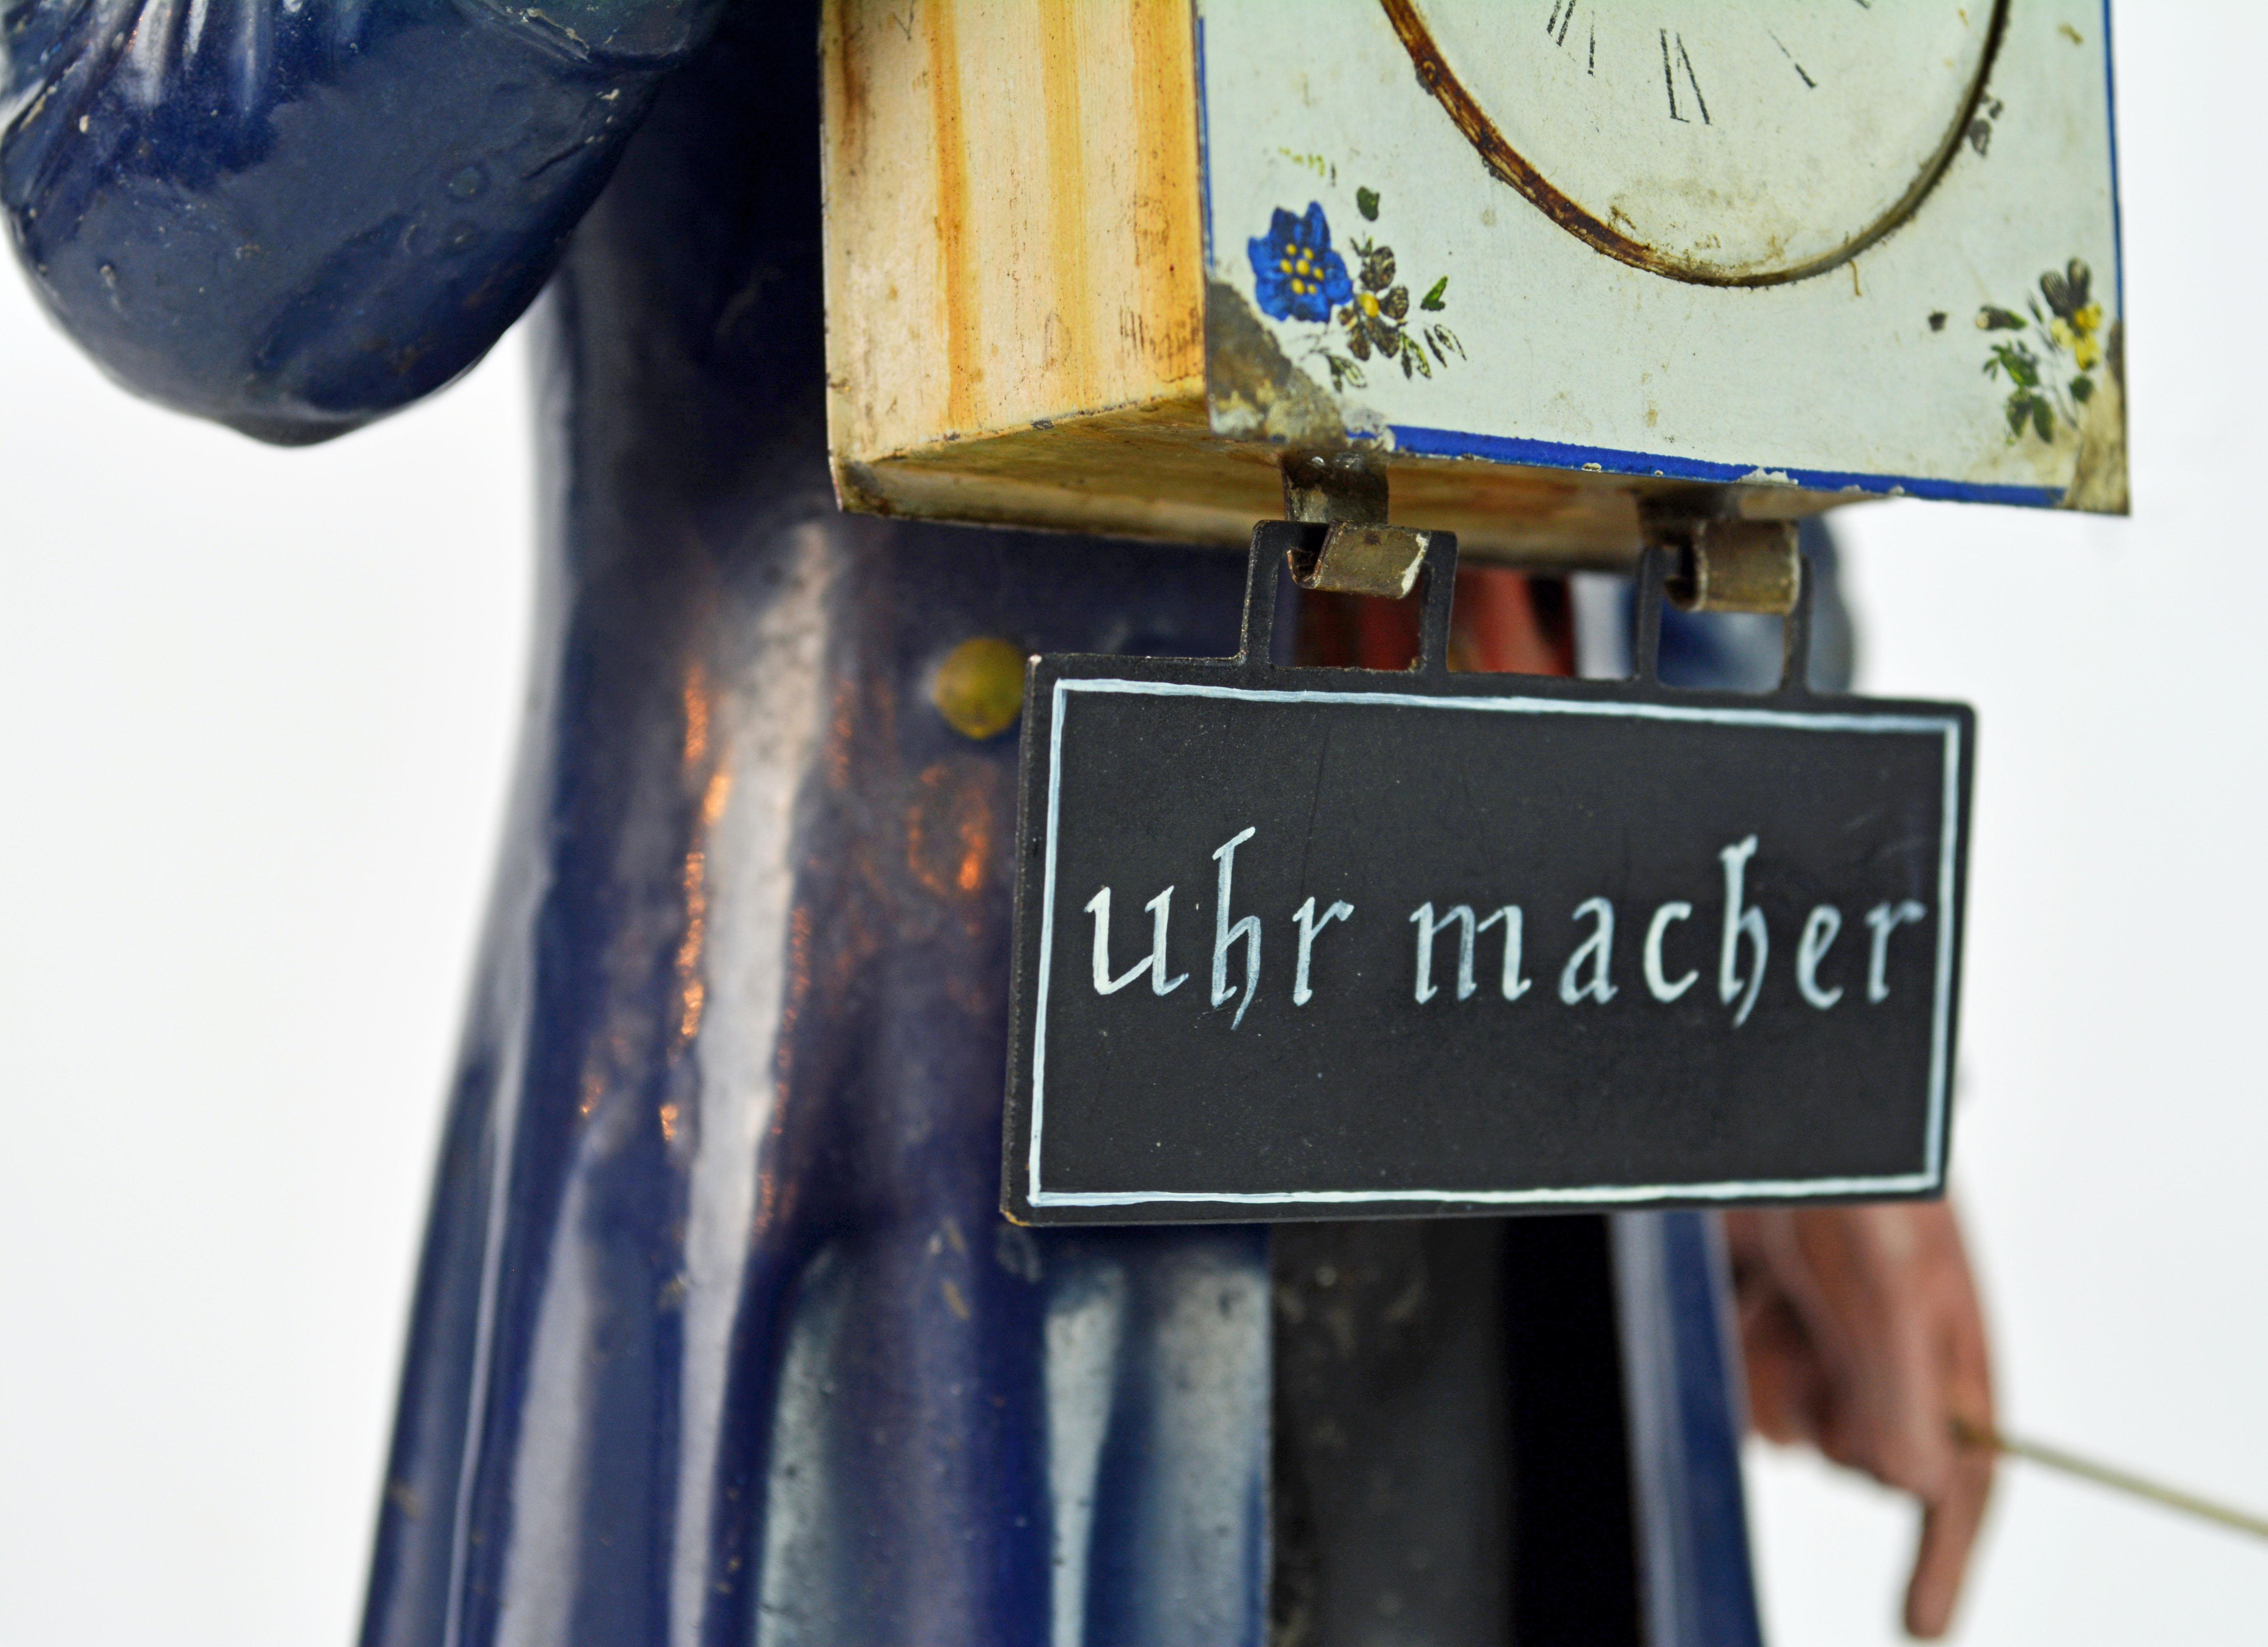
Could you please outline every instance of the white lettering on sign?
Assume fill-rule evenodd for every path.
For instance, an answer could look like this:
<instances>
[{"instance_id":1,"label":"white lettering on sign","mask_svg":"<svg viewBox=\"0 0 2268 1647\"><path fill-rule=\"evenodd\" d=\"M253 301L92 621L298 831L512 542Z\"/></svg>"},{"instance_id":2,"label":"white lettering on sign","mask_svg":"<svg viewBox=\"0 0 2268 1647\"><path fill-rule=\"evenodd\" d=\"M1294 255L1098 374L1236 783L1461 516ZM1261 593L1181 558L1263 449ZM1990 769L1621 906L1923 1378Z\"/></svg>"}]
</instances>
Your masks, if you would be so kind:
<instances>
[{"instance_id":1,"label":"white lettering on sign","mask_svg":"<svg viewBox=\"0 0 2268 1647\"><path fill-rule=\"evenodd\" d=\"M1229 918L1234 849L1256 834L1256 827L1248 827L1215 850L1212 855L1219 864L1216 930L1211 974L1211 1004L1218 1009L1238 994L1227 982L1227 958L1230 946L1240 940L1245 943L1246 977L1241 996L1230 1027L1238 1028L1256 992L1261 963L1261 923L1257 916L1247 915L1232 924Z\"/></svg>"},{"instance_id":2,"label":"white lettering on sign","mask_svg":"<svg viewBox=\"0 0 2268 1647\"><path fill-rule=\"evenodd\" d=\"M1296 1006L1307 1005L1313 996L1310 982L1312 951L1316 936L1333 920L1345 920L1353 915L1353 906L1343 901L1334 901L1319 919L1315 918L1315 899L1311 895L1293 915L1300 931L1292 1001Z\"/></svg>"},{"instance_id":3,"label":"white lettering on sign","mask_svg":"<svg viewBox=\"0 0 2268 1647\"><path fill-rule=\"evenodd\" d=\"M1470 903L1440 908L1429 900L1408 915L1415 937L1412 999L1422 1006L1444 992L1435 974L1438 941L1453 928L1456 934L1454 1000L1462 1003L1478 995L1478 938L1494 927L1504 929L1498 994L1508 1004L1526 996L1533 982L1522 974L1524 924L1521 907L1506 903L1480 918ZM1749 1018L1763 989L1771 950L1765 913L1750 901L1749 869L1759 848L1753 835L1719 851L1726 894L1716 990L1737 1029ZM1235 1004L1230 1027L1239 1027L1260 990L1263 918L1254 912L1231 919L1235 850L1256 836L1256 827L1246 827L1211 853L1219 869L1210 1000L1215 1009ZM1153 996L1166 996L1188 981L1189 974L1167 975L1172 885L1143 906L1152 917L1149 952L1114 976L1110 952L1111 887L1100 888L1085 906L1093 919L1092 980L1097 996L1115 996L1147 974ZM1612 978L1616 909L1610 899L1596 895L1576 906L1571 919L1593 923L1561 967L1557 995L1565 1004L1606 1004L1620 993ZM1811 1007L1822 1011L1837 1007L1847 991L1822 982L1819 973L1840 934L1845 918L1837 907L1821 903L1809 910L1795 947L1793 969L1797 992ZM1662 902L1653 910L1642 947L1642 975L1651 999L1668 1004L1683 997L1701 978L1692 967L1672 979L1666 951L1675 927L1691 919L1696 905L1681 900ZM1313 961L1317 938L1334 923L1351 924L1355 908L1342 899L1321 908L1312 894L1291 915L1298 933L1292 1004L1303 1008L1314 1001ZM1926 906L1910 899L1877 904L1865 917L1872 930L1866 996L1874 1005L1889 999L1889 937L1898 929L1928 918ZM1231 980L1231 954L1242 945L1241 983Z\"/></svg>"},{"instance_id":4,"label":"white lettering on sign","mask_svg":"<svg viewBox=\"0 0 2268 1647\"><path fill-rule=\"evenodd\" d=\"M1500 976L1500 995L1505 1001L1516 1000L1528 990L1530 982L1520 976L1521 957L1523 922L1521 908L1506 905L1478 923L1478 930L1484 931L1501 921L1505 923L1506 934Z\"/></svg>"},{"instance_id":5,"label":"white lettering on sign","mask_svg":"<svg viewBox=\"0 0 2268 1647\"><path fill-rule=\"evenodd\" d=\"M1438 916L1430 901L1409 917L1417 929L1415 1000L1423 1004L1439 993L1432 980L1435 937L1454 923L1459 927L1456 999L1463 1002L1476 993L1476 935L1501 923L1506 930L1499 977L1499 993L1506 1001L1518 1000L1530 988L1530 982L1521 976L1523 913L1517 906L1503 906L1476 922L1471 906L1457 905Z\"/></svg>"},{"instance_id":6,"label":"white lettering on sign","mask_svg":"<svg viewBox=\"0 0 2268 1647\"><path fill-rule=\"evenodd\" d=\"M1409 917L1417 929L1416 982L1414 997L1419 1004L1430 1001L1437 992L1431 975L1436 933L1455 922L1459 926L1456 999L1462 1002L1476 992L1474 968L1476 939L1474 911L1469 905L1454 906L1436 921L1434 907L1429 900Z\"/></svg>"},{"instance_id":7,"label":"white lettering on sign","mask_svg":"<svg viewBox=\"0 0 2268 1647\"><path fill-rule=\"evenodd\" d=\"M1796 979L1799 991L1808 1004L1822 1011L1832 1008L1845 993L1841 986L1823 989L1817 980L1817 968L1838 934L1842 925L1841 912L1833 906L1816 906L1809 914L1800 938L1796 960Z\"/></svg>"},{"instance_id":8,"label":"white lettering on sign","mask_svg":"<svg viewBox=\"0 0 2268 1647\"><path fill-rule=\"evenodd\" d=\"M1909 898L1895 905L1882 903L1869 911L1866 918L1874 930L1868 972L1867 996L1869 1003L1879 1004L1887 999L1889 992L1886 976L1888 943L1891 934L1899 925L1921 921L1928 913L1923 905Z\"/></svg>"},{"instance_id":9,"label":"white lettering on sign","mask_svg":"<svg viewBox=\"0 0 2268 1647\"><path fill-rule=\"evenodd\" d=\"M1094 918L1093 952L1094 985L1097 994L1107 996L1130 985L1146 970L1150 973L1153 994L1163 996L1187 981L1187 974L1168 981L1166 977L1169 908L1174 888L1171 885L1144 906L1153 915L1152 953L1114 981L1110 976L1108 954L1111 890L1107 886L1099 891L1085 908Z\"/></svg>"},{"instance_id":10,"label":"white lettering on sign","mask_svg":"<svg viewBox=\"0 0 2268 1647\"><path fill-rule=\"evenodd\" d=\"M1611 903L1603 897L1594 897L1579 905L1572 918L1579 920L1589 915L1596 923L1594 931L1572 953L1563 969L1559 983L1559 995L1563 1003L1572 1005L1587 996L1602 1004L1612 999L1617 991L1609 981L1614 929L1614 914ZM1587 960L1592 963L1593 974L1589 982L1578 985L1577 978Z\"/></svg>"},{"instance_id":11,"label":"white lettering on sign","mask_svg":"<svg viewBox=\"0 0 2268 1647\"><path fill-rule=\"evenodd\" d=\"M1761 910L1742 908L1745 865L1757 848L1757 837L1752 835L1742 842L1721 849L1719 856L1725 868L1726 903L1719 986L1720 1000L1728 1005L1744 987L1737 968L1740 943L1745 937L1753 946L1753 964L1745 983L1746 995L1733 1021L1735 1028L1745 1023L1757 999L1769 952L1767 932Z\"/></svg>"},{"instance_id":12,"label":"white lettering on sign","mask_svg":"<svg viewBox=\"0 0 2268 1647\"><path fill-rule=\"evenodd\" d=\"M1698 971L1690 969L1674 984L1666 976L1662 948L1668 928L1672 923L1685 920L1694 912L1691 903L1682 901L1670 901L1660 906L1650 923L1644 947L1644 970L1650 994L1657 1000L1666 1003L1676 1001L1698 981Z\"/></svg>"}]
</instances>

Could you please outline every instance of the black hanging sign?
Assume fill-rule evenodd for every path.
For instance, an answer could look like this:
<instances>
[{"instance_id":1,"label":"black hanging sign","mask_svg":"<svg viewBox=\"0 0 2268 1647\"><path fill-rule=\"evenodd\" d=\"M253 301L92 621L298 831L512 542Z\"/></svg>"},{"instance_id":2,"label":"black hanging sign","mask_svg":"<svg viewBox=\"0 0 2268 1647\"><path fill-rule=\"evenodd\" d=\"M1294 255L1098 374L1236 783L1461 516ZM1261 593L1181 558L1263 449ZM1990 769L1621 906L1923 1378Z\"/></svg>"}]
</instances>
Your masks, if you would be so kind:
<instances>
[{"instance_id":1,"label":"black hanging sign","mask_svg":"<svg viewBox=\"0 0 2268 1647\"><path fill-rule=\"evenodd\" d=\"M1622 683L1447 673L1444 665L1454 542L1439 533L1427 552L1421 660L1406 674L1268 664L1278 569L1309 527L1273 522L1256 533L1242 654L1223 661L1064 655L1035 658L1027 675L1004 1210L1031 1224L1313 1218L1933 1195L1944 1187L1974 724L1966 706L1813 696L1803 684L1808 599L1789 621L1788 670L1772 695L1669 689L1655 680L1660 569L1643 579L1637 679Z\"/></svg>"}]
</instances>

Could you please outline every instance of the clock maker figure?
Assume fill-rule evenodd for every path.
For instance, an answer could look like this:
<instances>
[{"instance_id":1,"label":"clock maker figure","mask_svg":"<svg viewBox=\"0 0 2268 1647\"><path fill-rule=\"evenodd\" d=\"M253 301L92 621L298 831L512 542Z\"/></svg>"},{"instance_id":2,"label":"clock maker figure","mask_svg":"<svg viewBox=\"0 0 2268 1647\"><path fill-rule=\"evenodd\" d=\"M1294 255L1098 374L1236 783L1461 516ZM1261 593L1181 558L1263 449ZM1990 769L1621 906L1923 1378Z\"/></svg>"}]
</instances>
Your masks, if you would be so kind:
<instances>
[{"instance_id":1,"label":"clock maker figure","mask_svg":"<svg viewBox=\"0 0 2268 1647\"><path fill-rule=\"evenodd\" d=\"M1729 1231L1697 1213L1288 1227L1026 1231L997 1214L1017 750L997 672L1029 651L1229 652L1244 569L1218 550L842 513L828 474L817 21L814 0L26 0L6 12L0 196L33 286L58 323L133 392L283 445L341 436L449 383L534 305L544 511L535 684L421 1268L363 1634L366 1647L799 1643L1749 1643L1757 1634L1741 1505L1734 1276L1756 1421L1918 1494L1927 1506L1908 1621L1942 1629L1982 1511L1990 1465L1953 1447L1947 1415L1990 1422L1982 1331L1950 1216L1935 1205L1742 1213ZM1279 196L1212 242L1272 324L1308 328L1336 392L1499 386L1510 364L1482 343L1489 283L1393 217L1412 196L1343 160L1347 205ZM1912 175L1768 178L1787 218L1751 244L1678 237L1584 113L1513 104L1470 76L1431 89L1498 173L1620 279L1665 259L1699 283L1793 282L1893 220ZM1478 666L1565 673L1572 659L1565 585L1489 570L1466 575L1459 647ZM1719 12L1664 4L1653 34L1678 121L1716 126L1730 103L1690 48ZM1397 665L1392 626L1357 604L1314 603L1302 642L1316 660ZM1492 10L1385 3L1401 39L1463 63ZM1603 66L1627 24L1574 5L1530 7L1553 52ZM1743 61L1815 83L1834 65L1772 39ZM1914 100L1885 91L1846 116L1880 122ZM1980 62L1949 56L1963 121ZM1894 22L1934 52L1938 16Z\"/></svg>"}]
</instances>

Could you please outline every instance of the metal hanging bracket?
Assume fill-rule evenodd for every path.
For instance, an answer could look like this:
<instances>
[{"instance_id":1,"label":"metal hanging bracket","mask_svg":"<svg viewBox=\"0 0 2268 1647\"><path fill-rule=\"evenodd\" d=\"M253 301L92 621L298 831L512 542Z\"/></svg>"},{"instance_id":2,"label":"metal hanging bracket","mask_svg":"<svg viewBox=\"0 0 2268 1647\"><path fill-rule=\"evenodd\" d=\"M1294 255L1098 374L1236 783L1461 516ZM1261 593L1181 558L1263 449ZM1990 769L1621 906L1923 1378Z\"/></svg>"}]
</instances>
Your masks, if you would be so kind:
<instances>
[{"instance_id":1,"label":"metal hanging bracket","mask_svg":"<svg viewBox=\"0 0 2268 1647\"><path fill-rule=\"evenodd\" d=\"M1632 647L1634 682L1650 690L1660 689L1659 669L1662 611L1665 599L1686 611L1773 611L1784 615L1782 676L1777 690L1783 697L1808 695L1814 585L1800 555L1793 551L1793 527L1789 527L1788 535L1793 563L1784 574L1789 587L1785 605L1774 607L1692 605L1677 599L1678 562L1675 550L1659 546L1649 548L1643 555L1638 574Z\"/></svg>"},{"instance_id":2,"label":"metal hanging bracket","mask_svg":"<svg viewBox=\"0 0 2268 1647\"><path fill-rule=\"evenodd\" d=\"M1236 662L1247 671L1270 669L1279 576L1287 569L1300 587L1400 599L1410 594L1422 575L1424 585L1416 672L1432 676L1446 673L1457 562L1454 534L1348 525L1268 521L1256 526L1248 561L1242 641ZM1335 538L1340 545L1337 581L1324 582L1316 569L1330 561ZM1373 536L1386 540L1375 546L1365 540Z\"/></svg>"},{"instance_id":3,"label":"metal hanging bracket","mask_svg":"<svg viewBox=\"0 0 2268 1647\"><path fill-rule=\"evenodd\" d=\"M1411 593L1428 554L1429 534L1388 525L1388 480L1386 471L1369 454L1358 451L1290 452L1283 458L1282 471L1287 521L1325 527L1311 543L1304 539L1293 547L1289 562L1294 580L1302 589L1401 599Z\"/></svg>"},{"instance_id":4,"label":"metal hanging bracket","mask_svg":"<svg viewBox=\"0 0 2268 1647\"><path fill-rule=\"evenodd\" d=\"M1785 615L1794 608L1800 580L1797 526L1792 521L1742 519L1713 512L1712 499L1694 506L1666 506L1650 510L1644 519L1648 546L1667 552L1670 562L1665 587L1671 602L1685 612L1731 612Z\"/></svg>"}]
</instances>

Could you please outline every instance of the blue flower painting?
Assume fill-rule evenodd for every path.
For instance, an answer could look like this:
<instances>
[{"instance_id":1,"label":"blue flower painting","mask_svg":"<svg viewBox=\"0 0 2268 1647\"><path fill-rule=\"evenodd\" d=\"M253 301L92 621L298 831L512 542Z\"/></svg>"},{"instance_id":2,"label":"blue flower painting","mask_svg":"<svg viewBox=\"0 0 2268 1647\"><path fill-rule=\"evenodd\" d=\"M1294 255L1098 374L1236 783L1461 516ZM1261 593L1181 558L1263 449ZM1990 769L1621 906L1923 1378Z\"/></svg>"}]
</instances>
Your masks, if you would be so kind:
<instances>
[{"instance_id":1,"label":"blue flower painting","mask_svg":"<svg viewBox=\"0 0 2268 1647\"><path fill-rule=\"evenodd\" d=\"M1410 287L1397 280L1397 260L1393 247L1374 236L1355 235L1347 245L1359 267L1351 273L1343 255L1332 247L1329 224L1321 202L1311 202L1303 217L1275 208L1268 234L1247 241L1259 308L1272 320L1308 322L1327 329L1292 342L1328 370L1333 391L1366 388L1366 362L1398 365L1404 379L1432 379L1435 370L1467 357L1462 345L1449 326L1435 318L1447 309L1449 276L1443 273L1414 303ZM1379 222L1383 202L1378 190L1362 187L1355 191L1355 209L1366 224ZM2086 300L2083 282L2075 302Z\"/></svg>"},{"instance_id":2,"label":"blue flower painting","mask_svg":"<svg viewBox=\"0 0 2268 1647\"><path fill-rule=\"evenodd\" d=\"M1248 240L1248 254L1256 278L1256 297L1262 311L1272 319L1328 322L1336 309L1353 298L1353 287L1344 261L1331 246L1329 224L1320 202L1311 202L1303 217L1279 207L1274 211L1269 234Z\"/></svg>"}]
</instances>

